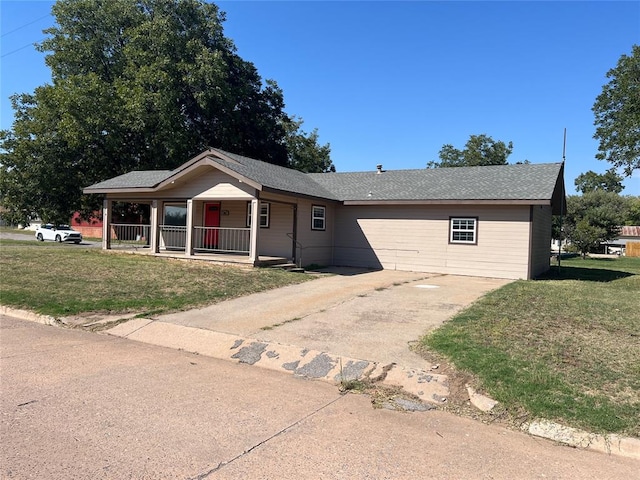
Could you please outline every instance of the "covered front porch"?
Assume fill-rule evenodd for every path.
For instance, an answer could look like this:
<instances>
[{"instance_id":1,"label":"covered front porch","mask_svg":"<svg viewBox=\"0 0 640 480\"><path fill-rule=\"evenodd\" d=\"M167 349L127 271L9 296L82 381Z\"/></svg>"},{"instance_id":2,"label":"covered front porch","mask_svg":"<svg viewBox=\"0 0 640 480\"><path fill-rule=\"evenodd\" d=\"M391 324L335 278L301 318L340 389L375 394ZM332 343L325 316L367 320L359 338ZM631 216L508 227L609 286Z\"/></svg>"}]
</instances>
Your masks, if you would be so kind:
<instances>
[{"instance_id":1,"label":"covered front porch","mask_svg":"<svg viewBox=\"0 0 640 480\"><path fill-rule=\"evenodd\" d=\"M170 199L107 199L103 203L103 249L116 249L171 258L182 258L251 265L256 266L295 262L296 252L293 230L295 208L291 206L275 205L255 198L244 200L218 198ZM120 210L123 203L136 204L142 213L133 221L113 212ZM280 226L271 230L272 216L274 222Z\"/></svg>"}]
</instances>

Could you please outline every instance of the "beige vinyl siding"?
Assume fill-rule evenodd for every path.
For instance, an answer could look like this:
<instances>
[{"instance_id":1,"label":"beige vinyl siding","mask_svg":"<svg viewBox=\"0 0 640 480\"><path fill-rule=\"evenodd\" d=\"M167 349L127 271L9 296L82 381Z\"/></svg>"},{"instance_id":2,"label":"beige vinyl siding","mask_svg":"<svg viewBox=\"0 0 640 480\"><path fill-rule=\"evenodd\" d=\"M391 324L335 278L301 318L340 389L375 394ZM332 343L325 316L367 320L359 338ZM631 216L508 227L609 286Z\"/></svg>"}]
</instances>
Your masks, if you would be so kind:
<instances>
[{"instance_id":1,"label":"beige vinyl siding","mask_svg":"<svg viewBox=\"0 0 640 480\"><path fill-rule=\"evenodd\" d=\"M302 250L298 249L299 254L301 254L302 265L331 265L334 263L333 258L333 241L335 217L337 210L334 203L314 200L300 199L298 203L298 211L297 240L303 246ZM325 230L312 230L312 205L325 206Z\"/></svg>"},{"instance_id":2,"label":"beige vinyl siding","mask_svg":"<svg viewBox=\"0 0 640 480\"><path fill-rule=\"evenodd\" d=\"M225 228L246 228L246 209L247 202L242 200L240 201L219 201L215 200L201 201L197 201L193 200L193 207L194 214L193 223L194 226L204 226L204 205L211 203L219 203L221 212L220 215L220 227ZM224 211L228 212L228 215L224 215Z\"/></svg>"},{"instance_id":3,"label":"beige vinyl siding","mask_svg":"<svg viewBox=\"0 0 640 480\"><path fill-rule=\"evenodd\" d=\"M531 242L531 269L530 276L534 278L548 271L550 267L550 252L552 221L552 212L550 206L532 206L531 219L532 217Z\"/></svg>"},{"instance_id":4,"label":"beige vinyl siding","mask_svg":"<svg viewBox=\"0 0 640 480\"><path fill-rule=\"evenodd\" d=\"M222 214L220 218L220 226L224 228L246 228L247 214L247 201L221 201L221 208L222 212L226 211L230 214L226 215Z\"/></svg>"},{"instance_id":5,"label":"beige vinyl siding","mask_svg":"<svg viewBox=\"0 0 640 480\"><path fill-rule=\"evenodd\" d=\"M262 198L261 202L266 202L270 204L269 217L269 228L260 228L258 234L258 242L260 255L283 257L288 259L292 259L293 249L292 239L286 235L293 232L293 225L294 205L278 203L271 203Z\"/></svg>"},{"instance_id":6,"label":"beige vinyl siding","mask_svg":"<svg viewBox=\"0 0 640 480\"><path fill-rule=\"evenodd\" d=\"M338 265L348 265L365 267L506 278L527 278L529 242L529 206L371 206L347 206L338 209L335 227L335 242L334 263ZM477 217L477 245L449 243L449 217Z\"/></svg>"}]
</instances>

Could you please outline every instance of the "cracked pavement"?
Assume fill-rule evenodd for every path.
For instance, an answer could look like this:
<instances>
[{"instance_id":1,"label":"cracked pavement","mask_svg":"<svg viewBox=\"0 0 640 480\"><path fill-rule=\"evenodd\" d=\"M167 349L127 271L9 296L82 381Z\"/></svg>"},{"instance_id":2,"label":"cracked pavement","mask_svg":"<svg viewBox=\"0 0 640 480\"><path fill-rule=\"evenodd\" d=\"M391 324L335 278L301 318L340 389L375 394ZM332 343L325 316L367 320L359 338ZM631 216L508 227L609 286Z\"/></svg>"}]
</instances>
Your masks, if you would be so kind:
<instances>
[{"instance_id":1,"label":"cracked pavement","mask_svg":"<svg viewBox=\"0 0 640 480\"><path fill-rule=\"evenodd\" d=\"M496 479L571 478L594 479L634 478L640 465L637 460L565 447L496 425L487 425L436 410L409 413L372 408L366 395L340 394L335 386L277 372L111 336L58 328L0 316L0 358L2 395L0 399L0 477L10 479L40 478L55 479L236 479L313 478L336 479L359 478L391 479L410 478L491 478Z\"/></svg>"}]
</instances>

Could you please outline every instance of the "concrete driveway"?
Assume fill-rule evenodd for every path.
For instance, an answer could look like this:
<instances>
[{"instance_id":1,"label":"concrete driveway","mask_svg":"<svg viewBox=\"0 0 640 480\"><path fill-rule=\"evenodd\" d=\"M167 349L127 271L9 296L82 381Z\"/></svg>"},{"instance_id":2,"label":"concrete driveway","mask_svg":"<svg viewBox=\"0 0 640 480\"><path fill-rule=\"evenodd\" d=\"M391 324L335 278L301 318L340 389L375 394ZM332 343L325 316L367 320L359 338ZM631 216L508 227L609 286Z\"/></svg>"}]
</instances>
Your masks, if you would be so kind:
<instances>
[{"instance_id":1,"label":"concrete driveway","mask_svg":"<svg viewBox=\"0 0 640 480\"><path fill-rule=\"evenodd\" d=\"M409 368L428 368L426 361L409 349L409 345L487 292L506 284L509 280L382 270L378 271L340 268L329 271L333 273L303 284L290 286L223 302L206 308L156 317L159 321L253 338L257 340L296 346L343 356L386 363L397 363Z\"/></svg>"}]
</instances>

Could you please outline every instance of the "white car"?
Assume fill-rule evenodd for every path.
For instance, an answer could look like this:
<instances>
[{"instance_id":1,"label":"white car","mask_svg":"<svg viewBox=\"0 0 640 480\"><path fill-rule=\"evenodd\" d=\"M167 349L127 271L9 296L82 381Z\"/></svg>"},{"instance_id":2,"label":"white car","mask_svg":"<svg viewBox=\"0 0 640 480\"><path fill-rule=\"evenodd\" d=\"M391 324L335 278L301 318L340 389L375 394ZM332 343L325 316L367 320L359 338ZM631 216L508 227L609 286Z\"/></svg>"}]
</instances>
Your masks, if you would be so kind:
<instances>
[{"instance_id":1,"label":"white car","mask_svg":"<svg viewBox=\"0 0 640 480\"><path fill-rule=\"evenodd\" d=\"M49 240L59 242L72 242L79 244L82 240L82 236L80 232L73 230L69 225L60 225L44 224L36 228L35 235L36 239L39 241Z\"/></svg>"}]
</instances>

